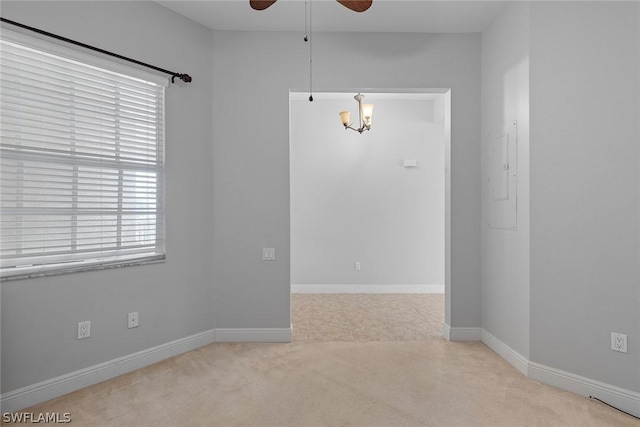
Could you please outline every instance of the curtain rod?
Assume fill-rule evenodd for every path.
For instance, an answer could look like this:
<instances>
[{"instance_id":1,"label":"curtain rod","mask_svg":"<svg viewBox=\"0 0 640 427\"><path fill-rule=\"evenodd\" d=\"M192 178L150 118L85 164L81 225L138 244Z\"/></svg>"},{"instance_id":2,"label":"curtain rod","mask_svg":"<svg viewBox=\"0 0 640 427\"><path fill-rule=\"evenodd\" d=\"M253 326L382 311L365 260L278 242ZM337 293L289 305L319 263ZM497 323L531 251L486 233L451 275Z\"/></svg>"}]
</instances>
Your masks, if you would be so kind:
<instances>
[{"instance_id":1,"label":"curtain rod","mask_svg":"<svg viewBox=\"0 0 640 427\"><path fill-rule=\"evenodd\" d=\"M192 77L185 73L177 73L133 59L108 51L89 45L61 36L42 30L32 27L4 18L0 17L0 21L26 29L47 36L69 43L73 44L104 54L124 60L146 67L150 68L163 73L170 74L172 83L176 77L187 83L192 82Z\"/></svg>"}]
</instances>

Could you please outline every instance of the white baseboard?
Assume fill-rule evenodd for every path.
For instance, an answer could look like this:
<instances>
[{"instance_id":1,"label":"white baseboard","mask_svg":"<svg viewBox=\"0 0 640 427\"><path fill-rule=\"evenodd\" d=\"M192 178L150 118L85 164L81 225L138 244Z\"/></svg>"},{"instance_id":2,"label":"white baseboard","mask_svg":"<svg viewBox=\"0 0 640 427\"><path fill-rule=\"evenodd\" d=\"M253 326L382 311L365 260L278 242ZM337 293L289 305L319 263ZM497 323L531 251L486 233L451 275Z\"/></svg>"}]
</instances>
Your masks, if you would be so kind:
<instances>
[{"instance_id":1,"label":"white baseboard","mask_svg":"<svg viewBox=\"0 0 640 427\"><path fill-rule=\"evenodd\" d=\"M443 336L450 341L481 341L524 375L530 379L587 397L593 396L615 407L640 417L640 393L624 389L574 374L532 362L487 331L482 328L464 328L452 327L444 322L443 327Z\"/></svg>"},{"instance_id":2,"label":"white baseboard","mask_svg":"<svg viewBox=\"0 0 640 427\"><path fill-rule=\"evenodd\" d=\"M529 360L484 329L481 329L481 341L510 364L524 375L529 377Z\"/></svg>"},{"instance_id":3,"label":"white baseboard","mask_svg":"<svg viewBox=\"0 0 640 427\"><path fill-rule=\"evenodd\" d=\"M424 293L444 293L444 285L440 284L413 284L415 285L399 284L369 285L350 284L291 284L291 292L295 294L350 294L354 293L371 294L381 294L396 293L401 294Z\"/></svg>"},{"instance_id":4,"label":"white baseboard","mask_svg":"<svg viewBox=\"0 0 640 427\"><path fill-rule=\"evenodd\" d=\"M481 341L481 328L472 328L452 327L445 323L443 325L443 336L449 341L459 342L468 341Z\"/></svg>"},{"instance_id":5,"label":"white baseboard","mask_svg":"<svg viewBox=\"0 0 640 427\"><path fill-rule=\"evenodd\" d=\"M32 385L3 394L0 398L0 412L14 412L115 377L214 342L292 342L292 328L222 328L207 331L164 344ZM640 393L635 392L530 361L487 331L481 328L465 328L451 327L444 322L443 334L448 341L481 341L523 374L531 379L588 397L592 396L627 412L640 416Z\"/></svg>"},{"instance_id":6,"label":"white baseboard","mask_svg":"<svg viewBox=\"0 0 640 427\"><path fill-rule=\"evenodd\" d=\"M443 322L443 331L442 329L443 336L447 341L451 341L451 338L450 333L451 327L445 322Z\"/></svg>"},{"instance_id":7,"label":"white baseboard","mask_svg":"<svg viewBox=\"0 0 640 427\"><path fill-rule=\"evenodd\" d=\"M615 407L640 417L640 393L624 389L588 378L533 362L517 352L483 328L481 332L482 342L494 351L528 378L549 385L586 397L593 396Z\"/></svg>"},{"instance_id":8,"label":"white baseboard","mask_svg":"<svg viewBox=\"0 0 640 427\"><path fill-rule=\"evenodd\" d=\"M529 378L568 391L587 397L593 396L617 408L632 414L636 416L640 416L640 393L624 389L571 373L546 366L533 362L529 362Z\"/></svg>"},{"instance_id":9,"label":"white baseboard","mask_svg":"<svg viewBox=\"0 0 640 427\"><path fill-rule=\"evenodd\" d=\"M234 329L213 329L131 354L38 383L0 395L0 412L14 412L116 377L132 371L215 342L292 342L292 328L264 328Z\"/></svg>"}]
</instances>

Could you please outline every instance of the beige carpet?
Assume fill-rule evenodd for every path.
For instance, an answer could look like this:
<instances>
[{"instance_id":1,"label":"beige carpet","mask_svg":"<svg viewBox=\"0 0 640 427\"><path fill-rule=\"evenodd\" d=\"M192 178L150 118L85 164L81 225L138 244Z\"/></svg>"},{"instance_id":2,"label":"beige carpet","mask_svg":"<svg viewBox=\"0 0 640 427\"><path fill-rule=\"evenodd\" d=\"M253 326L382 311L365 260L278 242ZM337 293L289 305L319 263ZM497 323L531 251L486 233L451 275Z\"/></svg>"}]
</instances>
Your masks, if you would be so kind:
<instances>
[{"instance_id":1,"label":"beige carpet","mask_svg":"<svg viewBox=\"0 0 640 427\"><path fill-rule=\"evenodd\" d=\"M433 328L439 329L442 321L442 296L414 296L297 295L293 298L294 344L213 344L26 410L30 412L70 412L73 426L505 426L639 426L640 422L594 401L528 380L481 343L447 343Z\"/></svg>"},{"instance_id":2,"label":"beige carpet","mask_svg":"<svg viewBox=\"0 0 640 427\"><path fill-rule=\"evenodd\" d=\"M294 341L301 342L305 341L318 342L339 341L343 342L400 341L422 341L442 338L442 328L444 317L444 296L440 294L353 294L311 295L299 294L292 297L292 322L294 326Z\"/></svg>"}]
</instances>

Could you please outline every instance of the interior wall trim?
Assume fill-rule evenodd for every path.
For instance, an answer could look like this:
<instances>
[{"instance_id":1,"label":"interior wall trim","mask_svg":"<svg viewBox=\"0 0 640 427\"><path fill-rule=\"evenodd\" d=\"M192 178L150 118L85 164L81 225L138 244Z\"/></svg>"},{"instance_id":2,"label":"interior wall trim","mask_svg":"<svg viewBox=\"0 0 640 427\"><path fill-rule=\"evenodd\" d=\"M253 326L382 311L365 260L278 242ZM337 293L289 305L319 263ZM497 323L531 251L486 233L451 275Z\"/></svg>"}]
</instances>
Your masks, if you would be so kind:
<instances>
[{"instance_id":1,"label":"interior wall trim","mask_svg":"<svg viewBox=\"0 0 640 427\"><path fill-rule=\"evenodd\" d=\"M292 327L288 328L235 328L213 329L163 344L57 377L2 394L0 398L0 412L14 412L64 395L72 392L116 377L158 362L215 342L292 342Z\"/></svg>"},{"instance_id":2,"label":"interior wall trim","mask_svg":"<svg viewBox=\"0 0 640 427\"><path fill-rule=\"evenodd\" d=\"M575 374L533 362L506 344L489 332L482 328L465 328L451 327L444 322L443 327L443 336L450 341L481 341L511 365L525 376L533 380L565 390L573 393L587 397L593 396L615 407L640 417L640 393L625 389Z\"/></svg>"},{"instance_id":3,"label":"interior wall trim","mask_svg":"<svg viewBox=\"0 0 640 427\"><path fill-rule=\"evenodd\" d=\"M183 353L216 342L292 342L293 330L289 328L225 328L213 329L115 359L0 395L0 412L14 412L98 383ZM625 389L530 361L483 328L465 328L451 327L444 322L443 334L449 341L481 341L528 378L571 392L587 397L592 396L634 415L640 416L640 393Z\"/></svg>"},{"instance_id":4,"label":"interior wall trim","mask_svg":"<svg viewBox=\"0 0 640 427\"><path fill-rule=\"evenodd\" d=\"M625 389L575 374L533 362L517 352L486 330L482 329L482 342L494 351L519 371L529 378L536 381L549 385L586 397L593 396L615 407L640 417L640 393Z\"/></svg>"},{"instance_id":5,"label":"interior wall trim","mask_svg":"<svg viewBox=\"0 0 640 427\"><path fill-rule=\"evenodd\" d=\"M529 362L529 378L573 393L587 397L593 396L610 405L634 415L640 417L640 393L625 389L578 375L533 362Z\"/></svg>"},{"instance_id":6,"label":"interior wall trim","mask_svg":"<svg viewBox=\"0 0 640 427\"><path fill-rule=\"evenodd\" d=\"M457 342L474 341L481 341L481 328L469 327L452 327L444 322L443 329L443 336L449 341Z\"/></svg>"},{"instance_id":7,"label":"interior wall trim","mask_svg":"<svg viewBox=\"0 0 640 427\"><path fill-rule=\"evenodd\" d=\"M451 338L450 333L451 327L445 322L443 322L443 327L442 332L443 336L447 341L451 341Z\"/></svg>"},{"instance_id":8,"label":"interior wall trim","mask_svg":"<svg viewBox=\"0 0 640 427\"><path fill-rule=\"evenodd\" d=\"M524 375L528 377L529 375L529 360L484 329L481 329L481 341L510 364Z\"/></svg>"},{"instance_id":9,"label":"interior wall trim","mask_svg":"<svg viewBox=\"0 0 640 427\"><path fill-rule=\"evenodd\" d=\"M429 294L436 293L444 293L444 284L388 284L372 285L350 284L291 284L291 292L294 294L351 294L355 293L368 294L386 294L391 293L406 294L425 293Z\"/></svg>"}]
</instances>

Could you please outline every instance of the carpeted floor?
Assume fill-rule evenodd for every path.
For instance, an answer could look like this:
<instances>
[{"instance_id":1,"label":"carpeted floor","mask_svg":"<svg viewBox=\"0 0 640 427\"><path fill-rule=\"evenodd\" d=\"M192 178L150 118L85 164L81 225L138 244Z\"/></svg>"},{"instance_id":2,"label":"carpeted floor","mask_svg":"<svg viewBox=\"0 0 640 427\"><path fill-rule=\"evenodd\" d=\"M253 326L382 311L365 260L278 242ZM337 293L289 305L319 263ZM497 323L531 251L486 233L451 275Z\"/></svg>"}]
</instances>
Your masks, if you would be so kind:
<instances>
[{"instance_id":1,"label":"carpeted floor","mask_svg":"<svg viewBox=\"0 0 640 427\"><path fill-rule=\"evenodd\" d=\"M450 426L581 426L639 426L640 422L594 401L531 381L523 376L481 343L450 343L441 338L442 295L401 296L397 295L296 295L293 299L294 342L290 344L213 344L31 408L27 412L70 412L73 426Z\"/></svg>"},{"instance_id":2,"label":"carpeted floor","mask_svg":"<svg viewBox=\"0 0 640 427\"><path fill-rule=\"evenodd\" d=\"M334 342L411 341L438 340L442 338L442 329L444 317L444 295L440 294L347 294L315 295L297 294L292 296L292 320L294 331L294 342Z\"/></svg>"}]
</instances>

